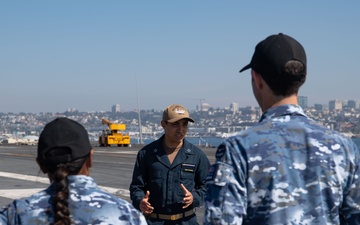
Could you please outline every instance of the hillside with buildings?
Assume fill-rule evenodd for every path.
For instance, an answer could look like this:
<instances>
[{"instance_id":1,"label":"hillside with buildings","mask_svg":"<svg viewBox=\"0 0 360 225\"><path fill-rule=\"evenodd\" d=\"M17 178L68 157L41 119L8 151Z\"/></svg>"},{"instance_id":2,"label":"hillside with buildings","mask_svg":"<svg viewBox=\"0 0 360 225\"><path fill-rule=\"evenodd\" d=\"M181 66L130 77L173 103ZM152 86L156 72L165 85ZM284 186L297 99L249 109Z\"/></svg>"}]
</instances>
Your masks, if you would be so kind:
<instances>
[{"instance_id":1,"label":"hillside with buildings","mask_svg":"<svg viewBox=\"0 0 360 225\"><path fill-rule=\"evenodd\" d=\"M111 107L111 111L103 112L80 112L75 109L70 109L62 113L52 113L48 112L38 113L0 113L0 131L1 139L31 137L38 136L45 124L57 117L69 117L83 124L88 131L92 140L96 141L100 132L107 127L101 123L101 118L106 118L116 123L125 123L127 128L125 132L130 134L134 140L139 137L139 131L141 126L141 134L143 137L158 138L162 133L162 128L160 122L162 115L162 110L140 110L140 114L136 111L121 111L120 105L117 104ZM246 129L258 122L262 113L259 107L247 106L249 107L239 107L239 103L231 103L227 108L214 108L205 102L195 110L190 112L191 117L195 119L195 124L190 124L188 136L211 137L225 137L232 133ZM306 114L323 125L346 134L352 137L360 137L360 101L352 100L330 100L328 105L320 104L316 104L310 108L307 104L307 98L303 96L299 96L299 103L303 108Z\"/></svg>"}]
</instances>

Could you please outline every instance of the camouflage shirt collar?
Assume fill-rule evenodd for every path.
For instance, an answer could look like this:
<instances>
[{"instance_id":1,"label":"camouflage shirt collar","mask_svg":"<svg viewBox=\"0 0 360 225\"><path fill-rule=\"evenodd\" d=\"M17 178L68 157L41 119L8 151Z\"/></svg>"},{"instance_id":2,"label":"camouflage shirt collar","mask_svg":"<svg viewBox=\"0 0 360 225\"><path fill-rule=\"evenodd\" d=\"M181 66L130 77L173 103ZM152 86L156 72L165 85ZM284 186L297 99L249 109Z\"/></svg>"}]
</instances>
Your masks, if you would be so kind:
<instances>
[{"instance_id":1,"label":"camouflage shirt collar","mask_svg":"<svg viewBox=\"0 0 360 225\"><path fill-rule=\"evenodd\" d=\"M286 105L276 106L278 107L273 107L264 112L262 116L261 117L259 122L265 121L277 117L289 115L290 116L306 116L303 110L299 105L289 104L284 104Z\"/></svg>"},{"instance_id":2,"label":"camouflage shirt collar","mask_svg":"<svg viewBox=\"0 0 360 225\"><path fill-rule=\"evenodd\" d=\"M70 188L77 188L81 187L86 188L97 188L97 185L92 177L84 175L70 175L66 178L68 178L68 184ZM54 182L52 182L49 188L50 189L52 190L54 185Z\"/></svg>"}]
</instances>

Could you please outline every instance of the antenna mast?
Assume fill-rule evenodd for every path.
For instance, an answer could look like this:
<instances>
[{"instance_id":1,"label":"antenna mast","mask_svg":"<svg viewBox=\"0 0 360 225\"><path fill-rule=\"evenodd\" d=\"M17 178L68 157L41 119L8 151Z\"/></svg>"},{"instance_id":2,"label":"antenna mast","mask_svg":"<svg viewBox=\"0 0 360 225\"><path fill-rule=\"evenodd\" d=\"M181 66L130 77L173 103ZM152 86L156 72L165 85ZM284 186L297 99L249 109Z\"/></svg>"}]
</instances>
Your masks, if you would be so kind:
<instances>
[{"instance_id":1,"label":"antenna mast","mask_svg":"<svg viewBox=\"0 0 360 225\"><path fill-rule=\"evenodd\" d=\"M139 139L140 144L143 144L142 135L141 117L140 113L139 102L138 90L137 79L137 75L135 74L136 81L136 85L137 99L138 116L139 124L139 135L140 141Z\"/></svg>"}]
</instances>

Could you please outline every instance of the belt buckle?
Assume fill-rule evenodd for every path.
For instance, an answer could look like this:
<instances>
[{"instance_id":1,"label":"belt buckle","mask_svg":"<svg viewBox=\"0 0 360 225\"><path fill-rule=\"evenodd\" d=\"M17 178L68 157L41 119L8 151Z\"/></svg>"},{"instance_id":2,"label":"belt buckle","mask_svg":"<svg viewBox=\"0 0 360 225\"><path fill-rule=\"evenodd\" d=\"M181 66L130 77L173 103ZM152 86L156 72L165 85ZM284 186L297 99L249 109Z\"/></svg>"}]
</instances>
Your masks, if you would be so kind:
<instances>
[{"instance_id":1,"label":"belt buckle","mask_svg":"<svg viewBox=\"0 0 360 225\"><path fill-rule=\"evenodd\" d=\"M179 219L179 214L175 214L170 216L170 220L175 220Z\"/></svg>"}]
</instances>

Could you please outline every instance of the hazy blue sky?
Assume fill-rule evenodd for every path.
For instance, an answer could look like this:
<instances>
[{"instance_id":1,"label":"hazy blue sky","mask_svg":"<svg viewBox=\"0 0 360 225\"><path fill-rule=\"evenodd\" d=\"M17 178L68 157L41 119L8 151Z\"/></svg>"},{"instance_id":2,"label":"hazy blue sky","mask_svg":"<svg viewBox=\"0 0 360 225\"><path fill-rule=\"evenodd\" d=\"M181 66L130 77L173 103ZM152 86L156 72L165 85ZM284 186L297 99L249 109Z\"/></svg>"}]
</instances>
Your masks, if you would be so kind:
<instances>
[{"instance_id":1,"label":"hazy blue sky","mask_svg":"<svg viewBox=\"0 0 360 225\"><path fill-rule=\"evenodd\" d=\"M239 70L250 61L255 45L269 35L281 32L292 36L302 43L307 53L308 61L308 79L300 91L300 95L308 96L309 104L326 103L331 99L360 100L360 73L358 67L360 60L360 1L213 1L209 0L189 1L125 1L115 0L97 1L91 0L61 1L17 0L19 1L0 1L0 112L63 112L68 108L74 107L80 111L109 111L112 105L119 103L122 110L129 111L137 108L137 98L141 109L162 109L173 103L180 103L193 110L202 98L213 107L224 107L235 101L241 106L257 105L250 86L250 71L239 74Z\"/></svg>"}]
</instances>

